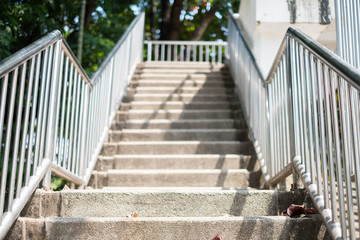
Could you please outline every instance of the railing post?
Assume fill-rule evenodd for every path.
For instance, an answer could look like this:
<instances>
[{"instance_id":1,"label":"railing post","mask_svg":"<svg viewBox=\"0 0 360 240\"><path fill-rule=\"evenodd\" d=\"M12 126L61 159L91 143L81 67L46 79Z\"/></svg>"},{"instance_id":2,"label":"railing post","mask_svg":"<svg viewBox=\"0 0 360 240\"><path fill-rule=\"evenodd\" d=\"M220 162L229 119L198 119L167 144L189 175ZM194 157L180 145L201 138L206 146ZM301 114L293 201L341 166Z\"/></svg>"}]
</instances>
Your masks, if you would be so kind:
<instances>
[{"instance_id":1,"label":"railing post","mask_svg":"<svg viewBox=\"0 0 360 240\"><path fill-rule=\"evenodd\" d=\"M286 39L286 48L285 52L286 64L286 75L288 88L287 91L288 111L289 133L290 149L290 153L291 161L293 161L295 154L294 124L293 111L293 95L292 97L293 91L292 83L291 54L291 40L289 36L287 36ZM300 182L300 178L294 166L293 166L292 170L293 182L292 189L297 189Z\"/></svg>"},{"instance_id":2,"label":"railing post","mask_svg":"<svg viewBox=\"0 0 360 240\"><path fill-rule=\"evenodd\" d=\"M46 141L45 152L45 158L50 159L52 163L54 160L53 158L55 149L55 145L54 141L57 128L56 123L56 112L57 100L58 86L59 80L60 64L61 48L62 40L58 40L56 44L53 63L53 70L51 84L49 104L49 112L48 117ZM51 176L51 167L46 174L42 182L42 185L45 190L50 190Z\"/></svg>"}]
</instances>

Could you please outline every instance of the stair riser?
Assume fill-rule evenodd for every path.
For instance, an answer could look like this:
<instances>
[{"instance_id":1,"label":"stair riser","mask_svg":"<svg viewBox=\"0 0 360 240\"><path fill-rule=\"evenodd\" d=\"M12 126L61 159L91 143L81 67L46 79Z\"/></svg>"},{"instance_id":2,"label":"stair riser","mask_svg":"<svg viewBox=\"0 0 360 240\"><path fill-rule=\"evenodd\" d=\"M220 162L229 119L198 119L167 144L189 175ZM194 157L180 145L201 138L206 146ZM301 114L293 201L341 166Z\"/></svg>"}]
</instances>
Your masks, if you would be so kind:
<instances>
[{"instance_id":1,"label":"stair riser","mask_svg":"<svg viewBox=\"0 0 360 240\"><path fill-rule=\"evenodd\" d=\"M215 80L230 81L232 77L225 75L219 74L213 75L197 74L185 75L181 74L177 75L165 74L162 75L158 74L142 74L135 80L157 80L159 81L164 80L168 81L173 80L182 80L180 81L189 80Z\"/></svg>"},{"instance_id":2,"label":"stair riser","mask_svg":"<svg viewBox=\"0 0 360 240\"><path fill-rule=\"evenodd\" d=\"M225 87L219 88L190 88L167 88L147 87L142 88L138 87L136 90L136 93L147 94L147 93L152 94L172 94L176 93L179 94L183 93L200 94L230 94L234 93L234 90L229 88L223 88Z\"/></svg>"},{"instance_id":3,"label":"stair riser","mask_svg":"<svg viewBox=\"0 0 360 240\"><path fill-rule=\"evenodd\" d=\"M253 153L252 146L250 142L219 142L185 143L160 142L154 143L150 142L146 144L140 143L134 143L128 144L125 142L121 143L104 143L102 151L102 155L107 156L111 156L117 154L244 154L249 155Z\"/></svg>"},{"instance_id":4,"label":"stair riser","mask_svg":"<svg viewBox=\"0 0 360 240\"><path fill-rule=\"evenodd\" d=\"M234 141L238 140L243 141L248 140L248 136L246 131L244 132L233 131L229 132L230 131L224 132L192 132L165 132L153 133L141 132L133 133L121 132L113 132L109 133L109 142L130 141Z\"/></svg>"},{"instance_id":5,"label":"stair riser","mask_svg":"<svg viewBox=\"0 0 360 240\"><path fill-rule=\"evenodd\" d=\"M224 69L225 70L221 70L221 68L216 68L215 70L211 69L202 68L196 69L188 69L190 68L182 69L178 69L171 67L173 68L165 69L161 69L163 68L158 69L152 68L144 68L140 70L139 70L135 72L139 74L144 73L168 73L166 74L172 73L170 74L177 73L184 74L184 73L188 74L193 73L191 74L196 73L218 73L220 72L224 74L229 74L229 71Z\"/></svg>"},{"instance_id":6,"label":"stair riser","mask_svg":"<svg viewBox=\"0 0 360 240\"><path fill-rule=\"evenodd\" d=\"M96 165L95 170L100 171L106 171L110 169L237 169L260 170L259 165L257 160L249 156L233 157L218 156L217 158L210 158L205 156L201 158L195 156L183 158L174 156L174 157L169 156L165 158L161 158L151 157L151 155L147 155L146 157L133 157L129 156L120 158L114 157L109 158L101 157L98 160Z\"/></svg>"},{"instance_id":7,"label":"stair riser","mask_svg":"<svg viewBox=\"0 0 360 240\"><path fill-rule=\"evenodd\" d=\"M233 115L231 110L217 111L193 111L189 112L183 111L185 112L179 111L175 112L167 111L130 111L128 112L117 113L115 120L120 121L130 119L140 119L144 120L157 119L167 119L171 120L184 119L225 119L232 118Z\"/></svg>"},{"instance_id":8,"label":"stair riser","mask_svg":"<svg viewBox=\"0 0 360 240\"><path fill-rule=\"evenodd\" d=\"M236 97L233 96L235 95L212 95L214 94L208 95L195 95L189 94L185 95L179 94L163 94L159 95L139 94L134 94L134 96L132 96L133 101L179 101L190 102L194 102L201 101L199 102L220 101L228 101L233 102L237 101Z\"/></svg>"},{"instance_id":9,"label":"stair riser","mask_svg":"<svg viewBox=\"0 0 360 240\"><path fill-rule=\"evenodd\" d=\"M245 120L240 120L236 121L223 119L218 121L214 120L215 121L208 121L204 122L200 121L190 121L192 120L182 121L156 122L153 121L135 122L128 121L124 122L123 121L113 122L111 129L116 130L120 130L124 128L133 129L225 129L236 128L243 129L247 127Z\"/></svg>"},{"instance_id":10,"label":"stair riser","mask_svg":"<svg viewBox=\"0 0 360 240\"><path fill-rule=\"evenodd\" d=\"M137 102L133 102L131 105L131 109L140 110L157 110L162 109L169 110L173 109L194 110L206 110L210 109L219 110L234 109L237 105L226 102L221 102L212 104L200 103L177 103L171 104L171 102L163 103L155 103L151 104L148 102L145 104L137 104ZM141 102L144 103L146 102Z\"/></svg>"},{"instance_id":11,"label":"stair riser","mask_svg":"<svg viewBox=\"0 0 360 240\"><path fill-rule=\"evenodd\" d=\"M266 216L277 215L279 211L277 193L272 191L256 191L250 192L246 190L240 191L229 191L225 192L211 191L204 192L200 191L187 192L183 191L172 192L146 191L142 192L136 191L113 192L115 191L87 191L75 192L73 191L49 193L37 193L31 200L30 206L41 205L41 211L37 212L35 208L27 209L23 212L23 216L35 218L42 217L116 217L124 217L135 211L142 217L218 217L224 214L230 214L236 216Z\"/></svg>"},{"instance_id":12,"label":"stair riser","mask_svg":"<svg viewBox=\"0 0 360 240\"><path fill-rule=\"evenodd\" d=\"M160 81L162 82L157 81L143 80L144 81L133 82L134 86L145 87L155 87L159 86L166 87L216 87L221 88L228 87L234 87L234 85L232 82L216 81L217 80L211 81Z\"/></svg>"},{"instance_id":13,"label":"stair riser","mask_svg":"<svg viewBox=\"0 0 360 240\"><path fill-rule=\"evenodd\" d=\"M96 218L86 219L48 218L36 220L24 218L19 218L14 225L12 230L7 238L8 240L19 239L20 235L27 239L41 240L46 239L72 239L77 240L100 239L121 239L125 240L146 239L178 240L189 239L210 239L218 234L223 239L235 239L239 240L258 239L266 240L281 239L295 239L299 240L322 239L326 236L325 228L321 225L320 215L309 218L265 217L256 218L230 217L206 218L202 219L188 218L171 219L159 218L152 219L142 218L112 218L108 219Z\"/></svg>"},{"instance_id":14,"label":"stair riser","mask_svg":"<svg viewBox=\"0 0 360 240\"><path fill-rule=\"evenodd\" d=\"M248 171L244 170L245 171L234 172L210 173L159 173L150 174L150 173L141 174L137 173L119 173L115 171L108 171L107 174L99 173L94 173L93 179L89 182L89 186L96 188L101 188L105 186L110 187L223 187L246 188L250 186L249 182L250 174Z\"/></svg>"}]
</instances>

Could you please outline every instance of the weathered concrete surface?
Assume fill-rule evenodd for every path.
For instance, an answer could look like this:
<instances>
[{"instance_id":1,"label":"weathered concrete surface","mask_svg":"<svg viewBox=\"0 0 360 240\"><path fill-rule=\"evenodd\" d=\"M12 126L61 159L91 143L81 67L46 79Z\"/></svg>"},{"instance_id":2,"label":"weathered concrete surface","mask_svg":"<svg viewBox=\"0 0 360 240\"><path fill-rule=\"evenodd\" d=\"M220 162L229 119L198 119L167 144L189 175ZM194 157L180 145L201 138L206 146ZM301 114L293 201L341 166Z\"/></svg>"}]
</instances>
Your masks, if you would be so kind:
<instances>
[{"instance_id":1,"label":"weathered concrete surface","mask_svg":"<svg viewBox=\"0 0 360 240\"><path fill-rule=\"evenodd\" d=\"M234 141L238 140L240 141L244 141L248 140L248 130L224 129L172 129L168 130L156 129L124 129L121 131L109 131L109 138L111 142L124 141L195 141Z\"/></svg>"},{"instance_id":2,"label":"weathered concrete surface","mask_svg":"<svg viewBox=\"0 0 360 240\"><path fill-rule=\"evenodd\" d=\"M194 154L192 155L126 155L104 156L99 157L95 170L100 171L105 171L109 169L237 169L260 170L259 165L255 158L248 155L241 155L229 154L225 155L213 154Z\"/></svg>"},{"instance_id":3,"label":"weathered concrete surface","mask_svg":"<svg viewBox=\"0 0 360 240\"><path fill-rule=\"evenodd\" d=\"M114 122L112 129L116 130L120 130L126 127L128 129L229 129L238 127L240 129L246 128L246 124L244 120L224 119L183 119L179 120L159 119L153 119L151 120L129 120L117 122Z\"/></svg>"},{"instance_id":4,"label":"weathered concrete surface","mask_svg":"<svg viewBox=\"0 0 360 240\"><path fill-rule=\"evenodd\" d=\"M21 239L22 236L28 239L50 240L67 239L80 240L103 239L122 239L126 240L161 239L165 240L202 239L209 239L218 234L223 239L245 240L252 239L267 239L271 240L278 239L294 239L299 240L326 239L326 233L319 221L319 216L313 216L309 218L269 217L217 217L195 218L163 218L159 217L153 218L144 218L142 217L134 218L45 218L36 220L27 218L19 218L16 224L23 226L21 235L18 233L9 235L8 239Z\"/></svg>"},{"instance_id":5,"label":"weathered concrete surface","mask_svg":"<svg viewBox=\"0 0 360 240\"><path fill-rule=\"evenodd\" d=\"M144 93L142 94L138 93L133 96L133 100L136 101L190 101L194 102L201 101L224 101L226 100L237 101L235 95L231 94L199 94L187 93L183 93L159 94L161 93L155 94L150 94Z\"/></svg>"},{"instance_id":6,"label":"weathered concrete surface","mask_svg":"<svg viewBox=\"0 0 360 240\"><path fill-rule=\"evenodd\" d=\"M142 217L217 217L226 214L237 216L262 216L277 215L279 211L278 194L276 191L268 191L240 189L204 188L131 188L130 187L105 190L93 190L49 192L38 190L31 201L21 215L27 217L119 217L126 216L135 211Z\"/></svg>"},{"instance_id":7,"label":"weathered concrete surface","mask_svg":"<svg viewBox=\"0 0 360 240\"><path fill-rule=\"evenodd\" d=\"M253 153L253 150L251 142L227 141L213 141L209 142L201 141L135 141L131 142L107 143L103 144L102 155L108 156L119 154L244 154L249 155Z\"/></svg>"}]
</instances>

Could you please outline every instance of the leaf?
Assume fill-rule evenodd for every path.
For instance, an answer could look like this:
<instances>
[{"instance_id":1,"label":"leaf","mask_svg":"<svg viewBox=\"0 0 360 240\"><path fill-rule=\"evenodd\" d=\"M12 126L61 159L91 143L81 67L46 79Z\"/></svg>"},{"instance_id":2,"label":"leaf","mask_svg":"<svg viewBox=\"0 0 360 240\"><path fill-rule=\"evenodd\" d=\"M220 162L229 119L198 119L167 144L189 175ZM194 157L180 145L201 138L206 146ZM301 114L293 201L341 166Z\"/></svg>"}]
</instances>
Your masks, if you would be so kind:
<instances>
[{"instance_id":1,"label":"leaf","mask_svg":"<svg viewBox=\"0 0 360 240\"><path fill-rule=\"evenodd\" d=\"M208 240L221 240L221 238L218 233L217 235L210 239Z\"/></svg>"}]
</instances>

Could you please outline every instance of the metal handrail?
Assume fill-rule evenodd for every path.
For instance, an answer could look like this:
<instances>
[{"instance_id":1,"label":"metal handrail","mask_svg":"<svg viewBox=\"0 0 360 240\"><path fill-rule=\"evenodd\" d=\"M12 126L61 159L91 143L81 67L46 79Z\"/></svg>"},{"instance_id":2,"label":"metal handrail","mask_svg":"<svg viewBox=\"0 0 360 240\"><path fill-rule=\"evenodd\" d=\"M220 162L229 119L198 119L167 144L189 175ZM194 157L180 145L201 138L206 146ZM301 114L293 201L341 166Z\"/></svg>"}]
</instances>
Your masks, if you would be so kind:
<instances>
[{"instance_id":1,"label":"metal handrail","mask_svg":"<svg viewBox=\"0 0 360 240\"><path fill-rule=\"evenodd\" d=\"M237 37L230 31L228 42L230 59L229 63L231 71L237 85L250 90L247 95L239 90L239 97L242 103L253 138L256 152L260 161L263 172L270 185L275 186L282 181L292 173L295 177L300 176L325 224L333 239L357 238L359 233L356 229L356 216L354 212L354 204L360 210L360 165L358 161L360 154L360 112L359 108L360 88L360 72L341 59L336 55L297 29L289 28L286 33L264 85L261 84L259 73L251 70L255 62L251 60L251 52L244 38ZM234 18L230 17L230 22L235 23ZM251 112L257 112L253 117ZM231 29L236 28L230 24Z\"/></svg>"},{"instance_id":2,"label":"metal handrail","mask_svg":"<svg viewBox=\"0 0 360 240\"><path fill-rule=\"evenodd\" d=\"M0 211L0 239L4 238L7 232L41 181L44 189L50 189L51 173L66 179L80 187L84 187L88 182L100 151L102 144L106 139L108 130L122 99L126 94L126 89L138 63L143 59L143 46L144 12L141 12L136 18L115 46L93 77L91 81L81 66L59 31L55 31L0 62L0 156L1 160Z\"/></svg>"},{"instance_id":3,"label":"metal handrail","mask_svg":"<svg viewBox=\"0 0 360 240\"><path fill-rule=\"evenodd\" d=\"M247 50L247 53L251 59L252 63L254 66L257 72L257 73L264 83L265 81L265 80L256 60L250 47L246 40L246 39L236 19L232 10L230 8L228 11L228 15L230 20L233 24L235 28L237 33L242 41L246 50Z\"/></svg>"}]
</instances>

